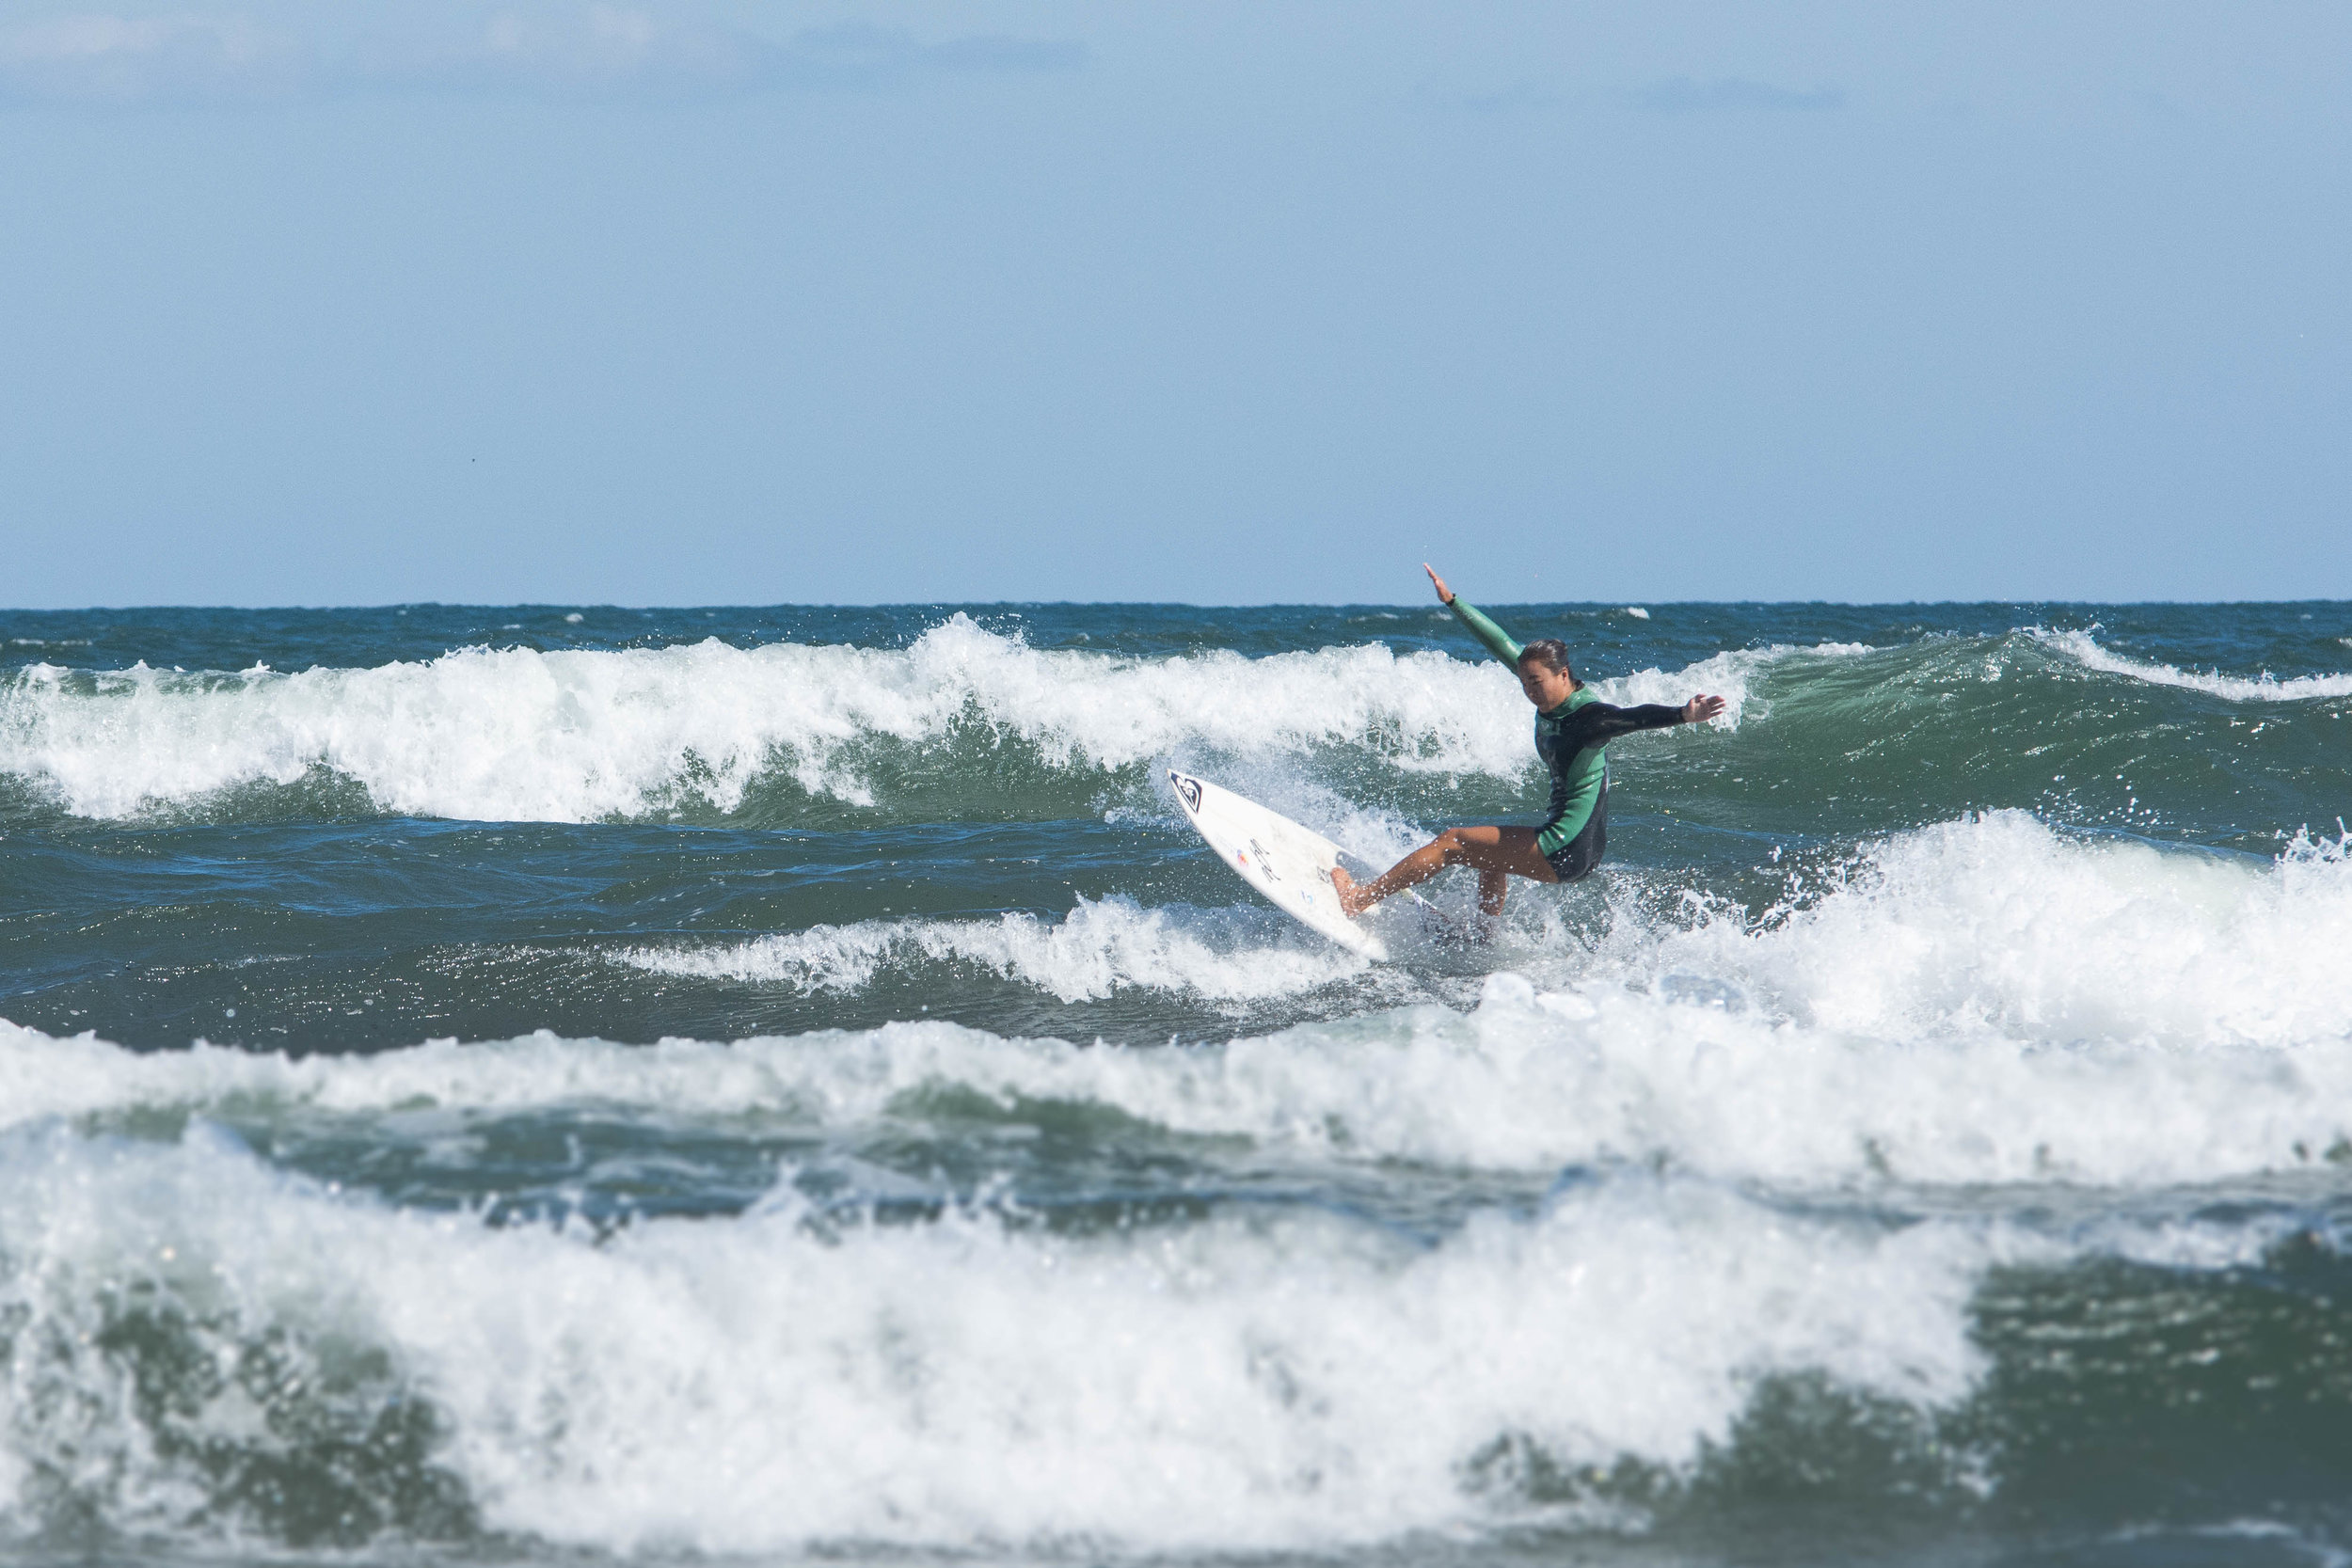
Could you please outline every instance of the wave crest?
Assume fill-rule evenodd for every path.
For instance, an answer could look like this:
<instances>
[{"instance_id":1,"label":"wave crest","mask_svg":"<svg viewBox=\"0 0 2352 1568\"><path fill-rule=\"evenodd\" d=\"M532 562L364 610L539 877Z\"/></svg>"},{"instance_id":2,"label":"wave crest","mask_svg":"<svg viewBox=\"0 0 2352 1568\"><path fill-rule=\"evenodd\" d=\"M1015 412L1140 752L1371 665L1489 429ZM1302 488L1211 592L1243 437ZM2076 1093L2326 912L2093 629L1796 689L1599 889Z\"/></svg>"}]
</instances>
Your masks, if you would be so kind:
<instances>
[{"instance_id":1,"label":"wave crest","mask_svg":"<svg viewBox=\"0 0 2352 1568\"><path fill-rule=\"evenodd\" d=\"M2115 842L2077 842L2014 816L1947 825L1883 844L1818 894L1757 921L1712 909L1669 923L1623 904L1596 955L1560 940L1519 973L1489 974L1473 1011L1422 1004L1177 1050L1009 1037L942 1022L709 1045L678 1040L643 1049L539 1037L301 1061L207 1048L149 1056L0 1025L0 1123L158 1107L200 1115L373 1112L406 1103L494 1109L622 1103L663 1117L741 1116L854 1125L942 1085L994 1101L1093 1104L1183 1135L1233 1136L1348 1158L1422 1160L1464 1168L1544 1171L1570 1163L1652 1159L1738 1180L2194 1182L2352 1161L2352 980L2336 958L2352 945L2352 859L2343 844L2303 843L2268 867ZM892 970L920 991L942 965L977 965L1069 1000L1152 986L1250 1002L1332 983L1393 987L1391 1001L1474 985L1294 942L1257 911L1148 911L1119 900L1085 905L1067 921L922 921L825 928L723 947L626 952L622 960L667 974L840 993L875 984Z\"/></svg>"},{"instance_id":2,"label":"wave crest","mask_svg":"<svg viewBox=\"0 0 2352 1568\"><path fill-rule=\"evenodd\" d=\"M2226 675L2216 672L2185 671L2171 664L2133 659L2102 647L2087 630L2036 631L2033 635L2046 646L2054 648L2085 668L2150 684L2195 690L2233 702L2286 703L2352 696L2352 673L2313 674L2280 680L2265 673L2254 678Z\"/></svg>"},{"instance_id":3,"label":"wave crest","mask_svg":"<svg viewBox=\"0 0 2352 1568\"><path fill-rule=\"evenodd\" d=\"M0 1519L19 1528L78 1514L138 1534L261 1531L297 1542L487 1529L603 1550L769 1551L848 1541L949 1547L1082 1538L1148 1548L1327 1547L1491 1518L1463 1470L1508 1433L1571 1465L1686 1464L1731 1427L1759 1370L1823 1368L1892 1400L1958 1399L1977 1369L1963 1309L1971 1276L2002 1248L1968 1225L1877 1234L1767 1212L1732 1193L1641 1181L1572 1195L1540 1216L1486 1215L1434 1247L1333 1212L1215 1219L1173 1230L1055 1236L977 1211L914 1227L810 1227L789 1195L726 1223L647 1222L610 1236L398 1211L275 1171L215 1128L164 1145L86 1139L54 1127L0 1136L0 1171L19 1198L0 1213L0 1278L21 1400L0 1435L0 1470L50 1479L0 1498ZM416 1435L370 1444L384 1412L413 1414ZM359 1513L356 1532L335 1529L330 1503Z\"/></svg>"},{"instance_id":4,"label":"wave crest","mask_svg":"<svg viewBox=\"0 0 2352 1568\"><path fill-rule=\"evenodd\" d=\"M718 948L641 947L615 953L615 959L657 974L787 987L803 994L861 990L886 966L908 968L964 964L1035 987L1065 1003L1102 999L1126 988L1181 990L1216 1000L1253 1000L1292 995L1366 972L1371 961L1306 932L1270 910L1194 911L1147 910L1123 895L1098 901L1084 899L1059 922L1014 911L992 921L930 919L862 922L851 926L818 926Z\"/></svg>"},{"instance_id":5,"label":"wave crest","mask_svg":"<svg viewBox=\"0 0 2352 1568\"><path fill-rule=\"evenodd\" d=\"M33 781L70 814L108 819L198 804L253 784L296 787L323 773L356 782L378 812L479 820L594 821L701 807L730 814L771 776L807 797L870 808L891 774L887 753L934 755L934 768L987 774L1017 748L1031 768L1073 783L1079 802L1114 777L1190 746L1238 755L1345 747L1394 770L1519 777L1528 766L1524 707L1501 668L1371 643L1249 658L1225 650L1154 659L1030 647L956 614L901 651L787 643L742 649L716 641L651 650L546 651L478 648L369 669L187 673L147 668L88 674L36 664L0 684L0 772ZM1675 679L1652 672L1601 687L1640 702L1655 688L1706 678L1739 701L1754 655L1724 655Z\"/></svg>"}]
</instances>

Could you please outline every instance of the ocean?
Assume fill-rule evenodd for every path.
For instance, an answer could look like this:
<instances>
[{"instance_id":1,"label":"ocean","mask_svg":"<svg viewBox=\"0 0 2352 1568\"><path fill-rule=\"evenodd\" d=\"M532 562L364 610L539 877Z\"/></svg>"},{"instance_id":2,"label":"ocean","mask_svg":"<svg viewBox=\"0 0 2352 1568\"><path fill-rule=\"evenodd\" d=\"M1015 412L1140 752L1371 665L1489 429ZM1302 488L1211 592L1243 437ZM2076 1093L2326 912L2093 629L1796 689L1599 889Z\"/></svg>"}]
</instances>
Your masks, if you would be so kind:
<instances>
[{"instance_id":1,"label":"ocean","mask_svg":"<svg viewBox=\"0 0 2352 1568\"><path fill-rule=\"evenodd\" d=\"M1575 887L1517 885L1490 942L1391 909L1392 962L1337 949L1263 903L1189 832L1165 781L1171 765L1230 785L1382 863L1449 823L1536 820L1545 790L1518 687L1438 606L1232 609L1113 605L639 610L590 607L0 611L0 1556L11 1562L1271 1564L2346 1564L2352 1549L2352 603L2192 606L1492 605L1518 636L1561 636L1608 701L1730 700L1722 721L1614 742L1609 863ZM1442 912L1470 907L1460 870L1426 889Z\"/></svg>"}]
</instances>

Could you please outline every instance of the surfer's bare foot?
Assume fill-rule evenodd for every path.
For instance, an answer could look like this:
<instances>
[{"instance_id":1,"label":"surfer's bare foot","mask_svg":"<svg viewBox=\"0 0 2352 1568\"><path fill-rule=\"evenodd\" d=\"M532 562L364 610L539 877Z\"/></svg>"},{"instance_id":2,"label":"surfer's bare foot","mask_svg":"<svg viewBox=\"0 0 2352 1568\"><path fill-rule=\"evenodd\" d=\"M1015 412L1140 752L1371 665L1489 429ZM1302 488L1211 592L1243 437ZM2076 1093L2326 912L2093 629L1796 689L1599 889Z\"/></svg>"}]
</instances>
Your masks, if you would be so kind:
<instances>
[{"instance_id":1,"label":"surfer's bare foot","mask_svg":"<svg viewBox=\"0 0 2352 1568\"><path fill-rule=\"evenodd\" d=\"M1328 875L1338 897L1343 913L1351 917L1359 914L1368 902L1362 890L1358 887L1350 874L1343 867L1334 866Z\"/></svg>"}]
</instances>

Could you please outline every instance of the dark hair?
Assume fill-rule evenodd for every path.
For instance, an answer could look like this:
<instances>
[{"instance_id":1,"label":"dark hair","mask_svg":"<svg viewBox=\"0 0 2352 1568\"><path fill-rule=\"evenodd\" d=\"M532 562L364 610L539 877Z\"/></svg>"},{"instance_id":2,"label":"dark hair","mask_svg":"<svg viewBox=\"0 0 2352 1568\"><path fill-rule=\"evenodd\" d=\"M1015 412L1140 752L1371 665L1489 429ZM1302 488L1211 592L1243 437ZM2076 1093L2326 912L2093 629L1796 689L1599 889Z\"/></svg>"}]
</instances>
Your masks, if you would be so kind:
<instances>
[{"instance_id":1,"label":"dark hair","mask_svg":"<svg viewBox=\"0 0 2352 1568\"><path fill-rule=\"evenodd\" d=\"M1539 662L1574 678L1565 644L1558 639L1540 639L1523 645L1518 657L1518 663Z\"/></svg>"}]
</instances>

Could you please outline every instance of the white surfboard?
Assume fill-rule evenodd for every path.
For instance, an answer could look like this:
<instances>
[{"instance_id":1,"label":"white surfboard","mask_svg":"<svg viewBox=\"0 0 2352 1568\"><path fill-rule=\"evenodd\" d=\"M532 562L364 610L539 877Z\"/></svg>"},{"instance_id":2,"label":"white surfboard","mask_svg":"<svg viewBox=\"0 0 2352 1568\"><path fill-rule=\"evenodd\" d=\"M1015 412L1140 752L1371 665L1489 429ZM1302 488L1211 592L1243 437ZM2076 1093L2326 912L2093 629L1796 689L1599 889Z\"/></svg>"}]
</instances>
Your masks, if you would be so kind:
<instances>
[{"instance_id":1,"label":"white surfboard","mask_svg":"<svg viewBox=\"0 0 2352 1568\"><path fill-rule=\"evenodd\" d=\"M1171 769L1168 777L1192 826L1230 867L1287 913L1328 939L1376 960L1390 957L1385 943L1366 927L1343 913L1328 873L1344 856L1337 845L1295 822L1212 783Z\"/></svg>"}]
</instances>

